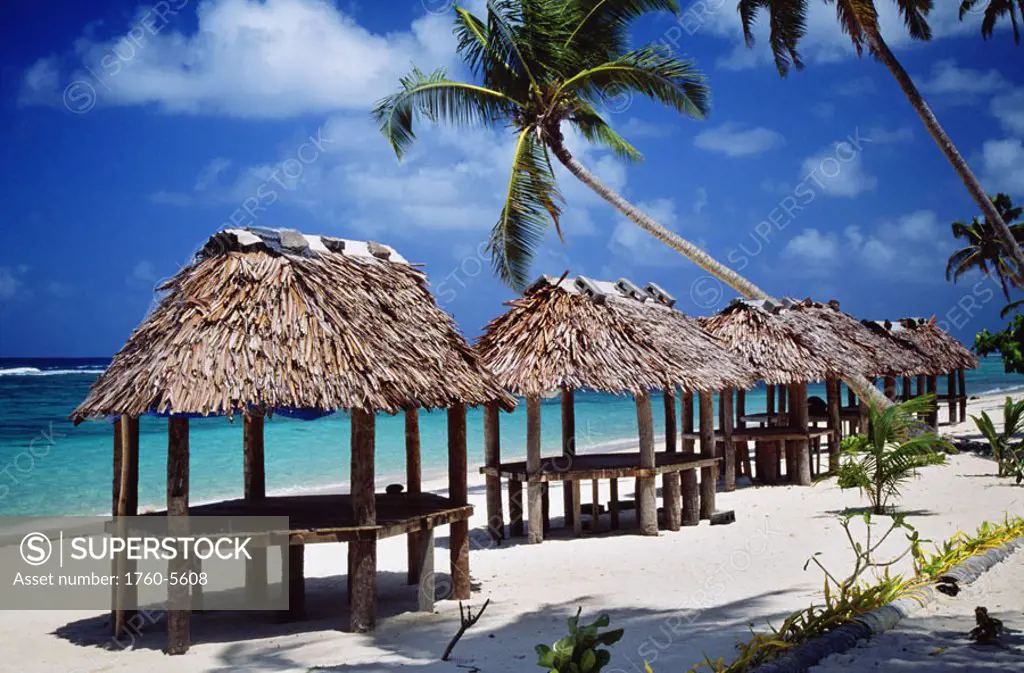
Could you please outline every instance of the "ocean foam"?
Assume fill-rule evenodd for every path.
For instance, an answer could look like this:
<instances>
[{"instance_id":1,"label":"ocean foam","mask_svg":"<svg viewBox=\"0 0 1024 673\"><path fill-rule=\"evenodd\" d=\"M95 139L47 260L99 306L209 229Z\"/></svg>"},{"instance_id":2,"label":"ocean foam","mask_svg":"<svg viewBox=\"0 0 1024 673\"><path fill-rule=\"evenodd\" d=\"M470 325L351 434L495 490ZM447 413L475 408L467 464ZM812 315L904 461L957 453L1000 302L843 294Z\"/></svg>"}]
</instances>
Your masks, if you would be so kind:
<instances>
[{"instance_id":1,"label":"ocean foam","mask_svg":"<svg viewBox=\"0 0 1024 673\"><path fill-rule=\"evenodd\" d=\"M16 367L14 368L0 369L0 376L46 376L69 375L101 374L105 371L104 369L88 368L42 370L32 367Z\"/></svg>"}]
</instances>

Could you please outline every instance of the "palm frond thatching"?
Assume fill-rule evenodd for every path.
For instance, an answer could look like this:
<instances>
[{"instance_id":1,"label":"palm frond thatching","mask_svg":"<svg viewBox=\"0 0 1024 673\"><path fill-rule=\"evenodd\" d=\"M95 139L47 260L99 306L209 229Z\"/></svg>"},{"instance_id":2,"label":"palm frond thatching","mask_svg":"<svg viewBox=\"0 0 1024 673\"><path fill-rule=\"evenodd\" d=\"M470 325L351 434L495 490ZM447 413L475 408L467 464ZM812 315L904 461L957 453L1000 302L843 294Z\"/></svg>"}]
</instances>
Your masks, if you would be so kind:
<instances>
[{"instance_id":1,"label":"palm frond thatching","mask_svg":"<svg viewBox=\"0 0 1024 673\"><path fill-rule=\"evenodd\" d=\"M475 405L495 400L509 409L516 403L483 367L448 315L435 304L423 273L406 262L393 249L376 244L304 235L290 230L242 229L223 231L211 238L195 260L160 289L168 291L153 312L140 324L72 416L75 421L111 414L149 414L231 415L251 409L329 411L358 408L394 413L407 407L446 408L456 403Z\"/></svg>"},{"instance_id":2,"label":"palm frond thatching","mask_svg":"<svg viewBox=\"0 0 1024 673\"><path fill-rule=\"evenodd\" d=\"M877 334L887 337L903 348L914 351L923 362L922 367L906 374L938 376L948 374L960 369L974 369L978 367L977 357L960 342L937 326L934 319L926 320L915 318L907 318L896 321L862 321Z\"/></svg>"},{"instance_id":3,"label":"palm frond thatching","mask_svg":"<svg viewBox=\"0 0 1024 673\"><path fill-rule=\"evenodd\" d=\"M658 301L653 294L631 285L632 296L625 295L615 284L582 278L560 280L544 276L529 287L522 298L509 302L510 310L490 321L476 346L482 361L508 390L520 395L548 393L562 387L620 394L662 389L676 385L688 391L748 388L753 382L753 374L743 361L729 353L718 340L701 329L697 321ZM598 290L597 295L587 295L587 287Z\"/></svg>"}]
</instances>

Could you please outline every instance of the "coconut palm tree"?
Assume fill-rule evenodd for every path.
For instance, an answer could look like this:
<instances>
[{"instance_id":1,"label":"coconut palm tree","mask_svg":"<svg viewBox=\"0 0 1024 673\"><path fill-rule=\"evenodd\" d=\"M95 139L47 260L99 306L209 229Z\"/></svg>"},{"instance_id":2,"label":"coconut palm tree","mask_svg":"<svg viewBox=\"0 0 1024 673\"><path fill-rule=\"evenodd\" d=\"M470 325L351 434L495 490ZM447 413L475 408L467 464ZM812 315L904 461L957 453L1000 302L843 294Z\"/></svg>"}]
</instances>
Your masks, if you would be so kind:
<instances>
[{"instance_id":1,"label":"coconut palm tree","mask_svg":"<svg viewBox=\"0 0 1024 673\"><path fill-rule=\"evenodd\" d=\"M691 61L683 60L654 45L627 49L629 25L638 17L654 11L679 12L676 0L489 0L486 21L459 6L454 9L458 53L481 83L477 85L450 80L442 69L429 74L416 69L402 79L400 91L381 100L372 114L399 157L414 143L413 123L417 116L455 126L478 125L512 128L517 138L505 204L490 236L490 252L497 275L518 290L530 280L530 262L550 221L561 236L559 223L561 198L551 164L551 154L570 172L636 224L750 299L768 297L759 287L651 218L603 183L572 154L564 142L563 126L569 126L591 143L607 148L626 161L640 161L641 153L609 125L599 112L611 96L639 94L667 106L684 116L697 119L707 116L711 96L704 76Z\"/></svg>"},{"instance_id":2,"label":"coconut palm tree","mask_svg":"<svg viewBox=\"0 0 1024 673\"><path fill-rule=\"evenodd\" d=\"M974 217L969 225L959 221L951 223L953 236L965 240L968 245L956 251L950 256L946 270L946 278L954 282L967 271L978 270L987 275L995 274L999 280L1007 302L1011 301L1009 290L1010 286L1021 287L1020 279L1014 274L1012 261L1008 259L1005 246L992 227L985 218ZM1024 208L1014 206L1009 196L1001 193L991 199L1002 218L1009 226L1017 241L1024 240L1024 223L1016 223Z\"/></svg>"},{"instance_id":3,"label":"coconut palm tree","mask_svg":"<svg viewBox=\"0 0 1024 673\"><path fill-rule=\"evenodd\" d=\"M897 81L930 134L943 152L1009 253L1014 265L1014 276L1024 279L1024 253L966 162L942 127L912 80L881 35L875 0L823 0L827 4L835 6L840 25L851 40L858 54L862 55L865 48L886 66ZM769 16L771 46L779 73L785 77L792 68L801 69L803 64L797 48L806 31L807 0L739 0L738 7L747 44L754 46L753 27L760 10L766 10ZM930 41L932 34L927 18L935 0L895 0L910 36L915 40Z\"/></svg>"},{"instance_id":4,"label":"coconut palm tree","mask_svg":"<svg viewBox=\"0 0 1024 673\"><path fill-rule=\"evenodd\" d=\"M1020 45L1020 33L1016 14L1018 10L1024 20L1024 0L986 0L987 4L984 9L981 30L984 40L992 36L997 21L1008 15L1012 26L1015 43ZM966 14L975 12L975 7L981 4L980 0L961 0L959 17L962 22Z\"/></svg>"},{"instance_id":5,"label":"coconut palm tree","mask_svg":"<svg viewBox=\"0 0 1024 673\"><path fill-rule=\"evenodd\" d=\"M530 279L530 263L550 222L560 235L561 196L556 183L550 155L628 219L749 299L771 298L762 289L691 242L669 230L606 185L568 150L562 128L573 128L585 141L610 150L626 161L640 161L641 153L609 125L599 112L612 98L635 94L665 105L686 117L702 120L711 108L706 79L691 61L679 59L663 48L652 45L628 49L629 27L638 17L657 11L680 12L676 0L488 0L486 21L459 6L454 8L458 53L478 81L473 83L451 80L442 68L428 74L416 68L400 81L400 90L378 102L372 114L400 159L415 141L414 123L421 119L461 127L478 125L511 129L517 140L504 205L490 235L489 248L496 273L510 286L521 290ZM864 377L850 377L847 381L862 398L889 403Z\"/></svg>"}]
</instances>

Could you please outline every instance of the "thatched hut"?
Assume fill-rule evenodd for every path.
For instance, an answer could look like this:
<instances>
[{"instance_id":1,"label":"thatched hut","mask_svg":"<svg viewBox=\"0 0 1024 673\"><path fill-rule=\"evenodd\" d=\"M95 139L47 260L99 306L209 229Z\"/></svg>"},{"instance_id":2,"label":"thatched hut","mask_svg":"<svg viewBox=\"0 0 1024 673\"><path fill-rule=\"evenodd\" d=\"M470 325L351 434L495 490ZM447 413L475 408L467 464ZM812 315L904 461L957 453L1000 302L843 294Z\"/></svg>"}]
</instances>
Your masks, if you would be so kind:
<instances>
[{"instance_id":1,"label":"thatched hut","mask_svg":"<svg viewBox=\"0 0 1024 673\"><path fill-rule=\"evenodd\" d=\"M751 371L694 321L672 308L673 298L653 284L641 289L624 278L613 284L583 277L555 279L546 275L531 285L522 298L510 302L508 311L490 322L476 346L482 361L507 390L526 397L528 418L526 464L500 462L497 409L489 409L485 473L488 477L489 519L502 522L500 507L501 477L509 478L510 508L516 508L523 481L528 482L529 536L531 543L543 540L546 483L557 480L566 483L566 524L581 532L580 481L591 478L595 486L591 512L595 530L600 507L597 501L597 478L612 479L612 525L617 526L617 478L639 477L638 502L640 524L644 534L657 534L655 474L665 474L665 515L667 527L677 529L681 523L692 524L713 514L716 465L708 426L708 441L702 444L702 456L693 455L692 441L681 453L676 450L675 391L679 385L688 393L750 386ZM582 389L636 397L640 447L639 455L607 454L576 455L574 391ZM540 443L540 397L556 391L561 391L563 452L557 459L542 459ZM650 391L666 391L666 452L655 454ZM512 511L512 533L522 535L521 511ZM700 501L698 513L695 469L702 469ZM692 429L692 396L688 415L684 404L683 421ZM681 505L679 473L684 472ZM702 419L712 412L702 407Z\"/></svg>"},{"instance_id":2,"label":"thatched hut","mask_svg":"<svg viewBox=\"0 0 1024 673\"><path fill-rule=\"evenodd\" d=\"M376 539L401 534L409 534L410 583L421 583L422 608L431 609L434 597L432 572L420 572L433 558L433 527L450 523L453 599L469 599L467 469L466 406L492 403L510 410L516 403L481 365L474 352L429 292L425 275L386 245L302 234L293 230L229 229L213 235L192 262L161 288L167 293L131 336L72 416L76 423L90 418L115 417L113 511L116 516L136 515L138 506L139 415L157 415L169 418L167 515L286 515L302 521L302 529L288 531L290 606L301 611L303 596L303 544L316 541L349 542L350 626L355 632L374 629L376 610ZM351 416L351 487L348 495L271 497L265 491L263 420L276 413L312 418L343 410ZM189 507L189 417L236 416L243 417L244 497L239 500ZM406 413L407 474L406 494L375 494L375 412ZM448 409L449 494L447 498L421 493L417 409L421 408ZM169 613L169 653L183 653L189 646L188 611ZM255 577L266 577L265 557L250 569ZM115 613L115 630L123 630L125 610Z\"/></svg>"},{"instance_id":3,"label":"thatched hut","mask_svg":"<svg viewBox=\"0 0 1024 673\"><path fill-rule=\"evenodd\" d=\"M911 377L917 375L917 395L936 394L938 399L948 401L950 424L965 420L967 395L966 391L965 370L978 368L977 357L961 343L937 326L935 319L905 318L895 321L864 321L865 325L876 333L889 339L917 356L917 366L904 374L904 396L909 397L911 387ZM942 396L937 395L939 375L947 378L947 393ZM931 419L932 425L937 425L937 409Z\"/></svg>"},{"instance_id":4,"label":"thatched hut","mask_svg":"<svg viewBox=\"0 0 1024 673\"><path fill-rule=\"evenodd\" d=\"M766 382L768 407L762 421L769 425L773 421L786 424L787 428L776 428L778 439L766 432L757 446L759 474L766 483L774 483L778 475L778 455L785 449L788 480L806 485L811 483L813 466L810 457L810 444L823 436L830 437L830 455L837 456L840 427L840 406L839 381L845 375L863 375L876 366L876 351L866 334L851 327L849 318L840 312L836 304L825 305L813 302L736 300L717 315L700 320L708 331L725 340L729 347L746 358L760 379ZM823 430L809 428L807 384L813 381L825 381L829 397L827 427ZM779 391L776 409L776 387Z\"/></svg>"}]
</instances>

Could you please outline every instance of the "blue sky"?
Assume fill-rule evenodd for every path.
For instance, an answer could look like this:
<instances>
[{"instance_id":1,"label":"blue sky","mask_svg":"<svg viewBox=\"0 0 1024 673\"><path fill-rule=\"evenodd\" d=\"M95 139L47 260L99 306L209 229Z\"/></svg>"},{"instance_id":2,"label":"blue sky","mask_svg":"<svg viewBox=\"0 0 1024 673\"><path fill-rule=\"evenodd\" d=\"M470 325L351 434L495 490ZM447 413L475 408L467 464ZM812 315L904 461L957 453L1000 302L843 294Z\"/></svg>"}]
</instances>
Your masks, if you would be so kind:
<instances>
[{"instance_id":1,"label":"blue sky","mask_svg":"<svg viewBox=\"0 0 1024 673\"><path fill-rule=\"evenodd\" d=\"M417 148L400 164L372 125L368 110L415 63L425 70L444 65L459 76L446 0L335 3L311 0L170 0L156 5L12 1L0 8L0 116L2 120L0 207L6 242L0 249L0 356L106 356L117 350L156 299L155 286L178 271L211 233L231 223L273 226L386 242L425 267L439 299L471 337L514 295L492 278L481 244L500 212L513 142L507 129L460 131L422 127ZM884 67L869 58L857 60L825 3L812 1L805 71L780 79L763 38L752 51L743 46L733 0L683 1L690 11L679 24L670 16L650 17L637 26L635 42L667 42L698 63L710 78L715 110L705 122L682 119L641 99L608 98L605 116L646 155L643 164L626 166L570 137L576 155L630 200L776 295L836 299L857 317L937 316L953 334L968 341L980 328L997 326L1001 302L973 278L953 287L942 278L946 259L955 246L948 223L973 216L976 208ZM987 189L1024 198L1024 57L1005 28L983 43L975 17L960 25L952 0L936 2L933 43L910 44L889 1L879 0L885 34ZM535 273L572 273L657 282L679 298L679 309L698 316L724 306L732 293L616 215L609 206L563 174L567 246L551 235L535 264Z\"/></svg>"}]
</instances>

